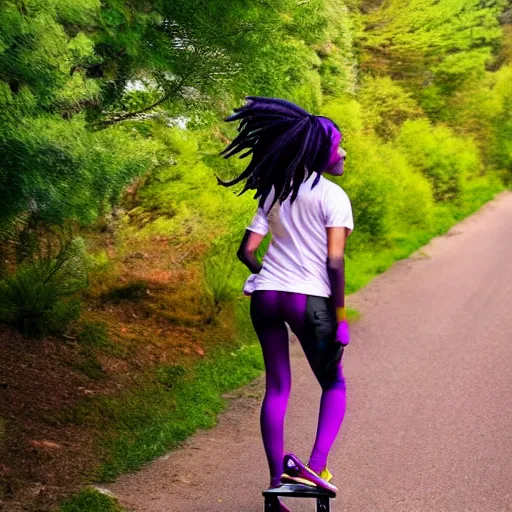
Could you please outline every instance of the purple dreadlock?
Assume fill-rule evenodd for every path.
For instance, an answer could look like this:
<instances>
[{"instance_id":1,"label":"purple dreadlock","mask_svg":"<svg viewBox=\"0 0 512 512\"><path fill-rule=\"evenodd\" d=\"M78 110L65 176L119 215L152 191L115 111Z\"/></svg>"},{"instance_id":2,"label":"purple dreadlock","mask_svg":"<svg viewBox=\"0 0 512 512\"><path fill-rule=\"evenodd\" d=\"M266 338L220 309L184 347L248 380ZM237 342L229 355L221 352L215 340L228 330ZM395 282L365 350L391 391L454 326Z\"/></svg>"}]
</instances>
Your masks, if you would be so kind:
<instances>
[{"instance_id":1,"label":"purple dreadlock","mask_svg":"<svg viewBox=\"0 0 512 512\"><path fill-rule=\"evenodd\" d=\"M254 198L258 200L261 207L274 186L275 191L274 200L271 206L277 201L282 202L291 195L292 204L297 196L301 184L314 173L318 174L312 186L318 182L321 172L325 170L331 154L331 137L334 130L339 128L331 120L310 114L293 103L280 99L250 96L246 98L248 103L236 109L234 114L228 117L226 121L240 121L237 137L220 153L226 159L240 153L240 159L253 155L245 171L233 180L225 182L217 178L219 184L227 187L235 185L245 179L246 183L239 196L249 190L256 190Z\"/></svg>"}]
</instances>

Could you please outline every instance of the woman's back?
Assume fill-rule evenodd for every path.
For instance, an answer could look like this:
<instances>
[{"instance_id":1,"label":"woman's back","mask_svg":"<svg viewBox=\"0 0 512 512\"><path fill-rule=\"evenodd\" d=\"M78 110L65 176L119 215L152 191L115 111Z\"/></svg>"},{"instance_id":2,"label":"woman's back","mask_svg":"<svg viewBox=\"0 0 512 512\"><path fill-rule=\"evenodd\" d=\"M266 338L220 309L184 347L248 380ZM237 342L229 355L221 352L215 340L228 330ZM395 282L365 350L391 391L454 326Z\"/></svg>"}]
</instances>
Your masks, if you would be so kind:
<instances>
[{"instance_id":1,"label":"woman's back","mask_svg":"<svg viewBox=\"0 0 512 512\"><path fill-rule=\"evenodd\" d=\"M267 208L273 203L273 192L266 199L264 209L260 208L248 229L265 236L270 230L272 236L272 240L263 261L263 267L258 276L255 289L283 291L326 297L332 294L326 266L327 256L327 227L345 227L352 231L353 221L350 200L342 188L322 176L312 189L315 175L301 184L297 198L291 205L290 197L280 205L278 201L266 215Z\"/></svg>"}]
</instances>

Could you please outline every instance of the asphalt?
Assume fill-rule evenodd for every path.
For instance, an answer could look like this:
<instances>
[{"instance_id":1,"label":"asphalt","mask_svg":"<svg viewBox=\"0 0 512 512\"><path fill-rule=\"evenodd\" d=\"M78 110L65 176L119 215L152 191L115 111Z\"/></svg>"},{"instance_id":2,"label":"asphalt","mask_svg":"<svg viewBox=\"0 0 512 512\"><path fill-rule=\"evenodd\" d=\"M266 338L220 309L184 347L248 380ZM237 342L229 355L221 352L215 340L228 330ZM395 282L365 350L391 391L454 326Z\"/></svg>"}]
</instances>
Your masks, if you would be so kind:
<instances>
[{"instance_id":1,"label":"asphalt","mask_svg":"<svg viewBox=\"0 0 512 512\"><path fill-rule=\"evenodd\" d=\"M348 411L341 431L328 463L340 490L331 510L338 512L502 512L512 510L512 192L504 194L409 258L398 263L348 300L363 316L352 328L352 342L343 361L348 389ZM214 429L194 435L183 447L160 458L138 472L124 476L106 488L135 512L255 512L264 510L261 492L268 483L267 467L259 432L259 410L263 389L262 378L233 394L231 404ZM320 391L296 342L292 342L293 389L286 422L286 448L307 459L314 437ZM291 499L287 502L294 512L314 511L313 500Z\"/></svg>"}]
</instances>

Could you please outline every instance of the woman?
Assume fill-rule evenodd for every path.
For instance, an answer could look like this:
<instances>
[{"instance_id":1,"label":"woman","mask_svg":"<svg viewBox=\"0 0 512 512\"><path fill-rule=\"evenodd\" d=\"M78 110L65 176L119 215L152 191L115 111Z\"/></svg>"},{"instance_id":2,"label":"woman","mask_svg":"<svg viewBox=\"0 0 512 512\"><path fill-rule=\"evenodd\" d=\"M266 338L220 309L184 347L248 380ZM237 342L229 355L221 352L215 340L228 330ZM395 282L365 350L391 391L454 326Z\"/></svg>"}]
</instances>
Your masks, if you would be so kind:
<instances>
[{"instance_id":1,"label":"woman","mask_svg":"<svg viewBox=\"0 0 512 512\"><path fill-rule=\"evenodd\" d=\"M229 182L218 182L226 187L246 179L242 192L255 189L259 208L241 243L238 256L254 275L249 278L244 291L251 295L251 318L262 347L266 373L266 390L261 411L261 432L270 470L270 487L276 487L285 482L299 482L336 491L327 468L327 456L340 428L345 412L345 383L342 372L341 358L344 348L350 341L344 301L344 252L346 239L353 229L351 204L345 192L337 185L323 177L323 173L342 176L346 154L340 147L342 135L335 123L327 118L312 115L292 103L272 98L249 97L246 105L238 109L226 121L239 121L238 135L222 153L226 159L243 151L241 158L252 155L250 163L240 176ZM310 365L322 389L317 435L308 464L304 464L293 454L284 455L284 420L291 384L288 331L286 323L298 338ZM256 257L255 251L270 230L272 239L262 265Z\"/></svg>"}]
</instances>

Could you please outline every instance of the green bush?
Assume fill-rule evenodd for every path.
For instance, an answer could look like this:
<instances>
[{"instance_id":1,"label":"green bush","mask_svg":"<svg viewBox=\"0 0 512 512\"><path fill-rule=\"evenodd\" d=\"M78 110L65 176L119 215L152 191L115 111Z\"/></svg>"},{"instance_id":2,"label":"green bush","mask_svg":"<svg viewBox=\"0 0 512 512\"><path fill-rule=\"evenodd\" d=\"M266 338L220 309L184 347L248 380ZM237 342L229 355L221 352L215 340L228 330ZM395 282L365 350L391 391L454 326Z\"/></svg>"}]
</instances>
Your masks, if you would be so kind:
<instances>
[{"instance_id":1,"label":"green bush","mask_svg":"<svg viewBox=\"0 0 512 512\"><path fill-rule=\"evenodd\" d=\"M410 93L407 92L389 77L367 77L364 81L359 93L358 98L363 107L364 117L364 122L367 129L374 130L381 139L388 140L394 138L398 133L403 122L409 119L417 118L422 115L422 111Z\"/></svg>"},{"instance_id":2,"label":"green bush","mask_svg":"<svg viewBox=\"0 0 512 512\"><path fill-rule=\"evenodd\" d=\"M158 367L155 373L156 381L168 388L173 388L182 381L186 374L186 370L185 367L179 364L172 365L162 365Z\"/></svg>"},{"instance_id":3,"label":"green bush","mask_svg":"<svg viewBox=\"0 0 512 512\"><path fill-rule=\"evenodd\" d=\"M409 161L413 167L424 174L431 184L436 201L450 201L460 196L466 179L478 175L481 168L480 154L473 140L468 137L457 137L449 127L441 125L434 126L426 119L405 122L397 138L397 144L407 155Z\"/></svg>"},{"instance_id":4,"label":"green bush","mask_svg":"<svg viewBox=\"0 0 512 512\"><path fill-rule=\"evenodd\" d=\"M389 221L393 232L400 231L407 232L413 229L429 230L432 226L434 214L434 203L432 189L427 179L410 165L405 154L393 146L388 145L379 149L379 155L384 160L383 165L395 183L393 194L389 199Z\"/></svg>"},{"instance_id":5,"label":"green bush","mask_svg":"<svg viewBox=\"0 0 512 512\"><path fill-rule=\"evenodd\" d=\"M361 137L363 128L362 111L361 104L354 97L346 95L340 97L332 98L322 106L322 114L336 121L340 128L343 134L343 139L342 146L346 146L354 137Z\"/></svg>"},{"instance_id":6,"label":"green bush","mask_svg":"<svg viewBox=\"0 0 512 512\"><path fill-rule=\"evenodd\" d=\"M374 242L385 238L392 222L390 217L391 213L391 198L395 195L396 183L392 174L379 150L381 144L377 138L359 138L355 137L346 142L348 155L344 177L335 180L345 189L351 199L354 217L354 222L357 227L355 234L355 240L365 240ZM351 245L354 246L354 238Z\"/></svg>"},{"instance_id":7,"label":"green bush","mask_svg":"<svg viewBox=\"0 0 512 512\"><path fill-rule=\"evenodd\" d=\"M14 326L24 334L35 336L63 333L68 325L79 316L80 308L79 301L74 296L77 292L85 287L87 283L87 276L83 254L83 242L79 239L73 239L54 257L43 257L32 261L26 260L13 272L9 274L0 281L0 321Z\"/></svg>"},{"instance_id":8,"label":"green bush","mask_svg":"<svg viewBox=\"0 0 512 512\"><path fill-rule=\"evenodd\" d=\"M328 102L322 112L336 121L344 134L342 145L348 152L345 176L334 180L347 191L352 203L356 228L348 249L349 253L362 249L368 244L372 245L385 243L387 239L392 233L413 228L427 229L431 226L433 214L433 200L431 188L426 178L409 163L407 155L392 143L385 143L373 133L365 133L361 105L353 98L345 97L341 100Z\"/></svg>"}]
</instances>

